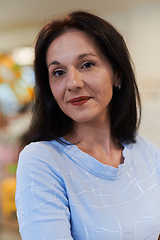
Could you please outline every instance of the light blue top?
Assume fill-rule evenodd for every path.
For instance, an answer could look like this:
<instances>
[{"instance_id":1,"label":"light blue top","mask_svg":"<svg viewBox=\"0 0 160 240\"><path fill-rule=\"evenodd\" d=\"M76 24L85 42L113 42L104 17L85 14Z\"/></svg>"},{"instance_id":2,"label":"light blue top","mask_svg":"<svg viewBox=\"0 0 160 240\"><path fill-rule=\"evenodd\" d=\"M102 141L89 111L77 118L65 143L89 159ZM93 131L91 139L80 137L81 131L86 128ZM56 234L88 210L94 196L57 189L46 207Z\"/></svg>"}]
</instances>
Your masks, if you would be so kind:
<instances>
[{"instance_id":1,"label":"light blue top","mask_svg":"<svg viewBox=\"0 0 160 240\"><path fill-rule=\"evenodd\" d=\"M117 168L105 165L83 152L76 145L63 145L55 141L48 141L32 143L23 150L20 155L17 174L17 178L16 201L18 218L22 240L127 240L157 240L160 232L160 149L148 140L138 136L137 143L124 146L123 155L125 159L124 163Z\"/></svg>"}]
</instances>

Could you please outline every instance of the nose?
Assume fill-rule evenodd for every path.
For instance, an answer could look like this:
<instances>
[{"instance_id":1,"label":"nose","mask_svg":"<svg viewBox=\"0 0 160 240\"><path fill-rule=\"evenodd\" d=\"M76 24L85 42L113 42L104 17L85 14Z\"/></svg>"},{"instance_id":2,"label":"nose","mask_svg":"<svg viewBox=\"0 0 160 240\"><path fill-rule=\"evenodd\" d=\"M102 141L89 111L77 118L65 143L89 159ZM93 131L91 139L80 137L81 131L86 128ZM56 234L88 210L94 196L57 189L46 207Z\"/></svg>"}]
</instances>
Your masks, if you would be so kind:
<instances>
[{"instance_id":1,"label":"nose","mask_svg":"<svg viewBox=\"0 0 160 240\"><path fill-rule=\"evenodd\" d=\"M81 73L75 68L70 68L72 69L68 70L67 76L66 89L69 91L75 91L79 89L82 89L84 86L84 82L83 82Z\"/></svg>"}]
</instances>

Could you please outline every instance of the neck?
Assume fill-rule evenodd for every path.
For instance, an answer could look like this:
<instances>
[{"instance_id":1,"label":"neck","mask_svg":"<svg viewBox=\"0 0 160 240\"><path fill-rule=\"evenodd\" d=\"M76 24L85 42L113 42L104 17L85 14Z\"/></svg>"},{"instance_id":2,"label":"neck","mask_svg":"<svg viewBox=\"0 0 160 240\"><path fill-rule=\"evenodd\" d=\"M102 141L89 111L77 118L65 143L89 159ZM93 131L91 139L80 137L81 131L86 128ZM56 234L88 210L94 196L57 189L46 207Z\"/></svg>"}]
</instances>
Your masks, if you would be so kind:
<instances>
[{"instance_id":1,"label":"neck","mask_svg":"<svg viewBox=\"0 0 160 240\"><path fill-rule=\"evenodd\" d=\"M79 147L83 145L88 147L89 149L89 145L93 150L93 144L96 145L101 145L103 148L103 144L106 150L106 146L110 146L112 141L110 121L108 121L104 120L106 121L90 122L84 123L80 123L74 122L73 125L73 130L63 138L72 143L78 143L77 146Z\"/></svg>"},{"instance_id":2,"label":"neck","mask_svg":"<svg viewBox=\"0 0 160 240\"><path fill-rule=\"evenodd\" d=\"M122 151L122 147L118 141L111 135L111 131L110 122L99 122L96 124L92 123L74 123L72 131L64 137L64 139L74 144L76 144L79 149L95 158L99 161L107 165L110 165L116 167L121 163L123 163Z\"/></svg>"}]
</instances>

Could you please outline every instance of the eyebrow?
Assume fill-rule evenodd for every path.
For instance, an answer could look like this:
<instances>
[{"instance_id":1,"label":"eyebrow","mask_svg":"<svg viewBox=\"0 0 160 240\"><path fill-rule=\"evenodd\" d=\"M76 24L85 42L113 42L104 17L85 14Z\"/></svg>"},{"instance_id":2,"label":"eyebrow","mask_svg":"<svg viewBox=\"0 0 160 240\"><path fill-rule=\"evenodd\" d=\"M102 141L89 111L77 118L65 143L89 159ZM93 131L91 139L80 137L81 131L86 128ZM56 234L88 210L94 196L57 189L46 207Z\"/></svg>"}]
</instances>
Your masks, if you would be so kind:
<instances>
[{"instance_id":1,"label":"eyebrow","mask_svg":"<svg viewBox=\"0 0 160 240\"><path fill-rule=\"evenodd\" d=\"M79 55L79 57L77 58L81 59L85 57L90 55L96 57L97 57L97 55L90 53L86 53Z\"/></svg>"},{"instance_id":2,"label":"eyebrow","mask_svg":"<svg viewBox=\"0 0 160 240\"><path fill-rule=\"evenodd\" d=\"M87 56L91 56L89 55L96 57L97 57L97 55L90 53L85 53L80 55L79 54L78 59L82 59ZM52 65L60 65L60 62L56 61L54 61L50 63L48 67L48 68Z\"/></svg>"},{"instance_id":3,"label":"eyebrow","mask_svg":"<svg viewBox=\"0 0 160 240\"><path fill-rule=\"evenodd\" d=\"M59 65L60 63L58 61L54 61L52 62L47 66L50 67L52 65Z\"/></svg>"}]
</instances>

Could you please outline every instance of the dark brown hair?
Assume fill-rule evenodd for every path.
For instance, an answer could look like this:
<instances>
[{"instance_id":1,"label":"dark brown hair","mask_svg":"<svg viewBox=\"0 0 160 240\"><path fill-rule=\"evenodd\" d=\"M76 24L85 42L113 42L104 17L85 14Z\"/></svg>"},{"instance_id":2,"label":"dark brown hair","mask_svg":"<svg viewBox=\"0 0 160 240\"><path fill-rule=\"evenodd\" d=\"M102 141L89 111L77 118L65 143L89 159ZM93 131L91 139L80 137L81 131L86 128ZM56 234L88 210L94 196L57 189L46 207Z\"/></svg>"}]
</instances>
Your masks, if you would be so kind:
<instances>
[{"instance_id":1,"label":"dark brown hair","mask_svg":"<svg viewBox=\"0 0 160 240\"><path fill-rule=\"evenodd\" d=\"M113 68L121 74L122 87L119 91L115 88L113 90L113 97L111 101L111 106L110 110L111 118L111 131L114 137L116 137L119 141L127 143L134 143L137 130L139 126L141 114L141 106L139 94L132 65L131 58L123 38L115 28L109 23L103 19L91 13L83 11L76 11L68 14L61 18L52 21L43 27L39 33L35 47L35 57L34 66L36 82L35 89L35 99L33 111L33 116L31 125L25 139L25 145L33 141L56 140L68 133L72 128L72 119L71 119L61 111L51 92L49 84L48 72L46 62L46 52L52 41L69 29L77 29L83 31L89 35L103 54L109 61Z\"/></svg>"}]
</instances>

